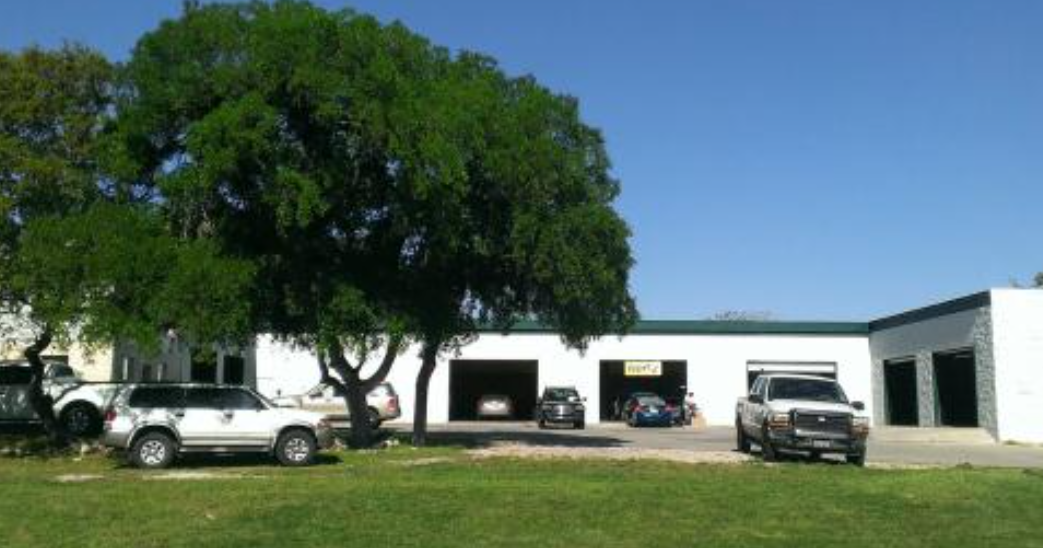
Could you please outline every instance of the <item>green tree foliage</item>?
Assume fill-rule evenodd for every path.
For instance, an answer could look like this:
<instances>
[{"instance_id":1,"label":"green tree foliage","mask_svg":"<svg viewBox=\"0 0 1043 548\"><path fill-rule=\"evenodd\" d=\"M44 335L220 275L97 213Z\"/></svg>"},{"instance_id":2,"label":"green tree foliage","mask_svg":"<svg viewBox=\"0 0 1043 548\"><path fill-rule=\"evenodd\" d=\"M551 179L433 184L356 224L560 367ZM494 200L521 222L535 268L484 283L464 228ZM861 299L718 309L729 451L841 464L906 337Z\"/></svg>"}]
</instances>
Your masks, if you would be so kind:
<instances>
[{"instance_id":1,"label":"green tree foliage","mask_svg":"<svg viewBox=\"0 0 1043 548\"><path fill-rule=\"evenodd\" d=\"M6 320L26 318L34 339L24 352L35 373L29 395L31 404L55 438L59 434L51 407L41 389L44 365L39 356L54 338L54 326L39 316L31 315L34 303L22 284L17 284L20 245L27 226L38 219L76 214L85 211L102 193L99 159L101 146L99 137L107 120L111 103L113 68L103 57L83 47L67 46L57 51L30 49L20 53L0 52L0 305Z\"/></svg>"},{"instance_id":2,"label":"green tree foliage","mask_svg":"<svg viewBox=\"0 0 1043 548\"><path fill-rule=\"evenodd\" d=\"M349 11L329 12L301 2L189 6L182 16L140 39L126 70L134 92L120 109L122 146L137 162L133 170L164 196L169 217L180 234L217 238L223 250L257 265L259 328L314 350L346 380L353 418L366 390L384 377L405 339L419 340L424 364L418 378L417 443L424 443L427 385L438 355L467 341L482 324L506 328L521 318L535 318L559 328L566 343L582 348L593 336L626 329L637 315L626 285L631 262L627 227L611 206L619 191L599 132L581 122L576 99L552 93L529 77L509 78L489 58L467 52L454 55L397 24L387 25ZM360 358L381 344L387 350L378 372L367 380L359 379Z\"/></svg>"},{"instance_id":3,"label":"green tree foliage","mask_svg":"<svg viewBox=\"0 0 1043 548\"><path fill-rule=\"evenodd\" d=\"M1043 272L1039 272L1034 278L1034 283L1036 287L1043 287Z\"/></svg>"},{"instance_id":4,"label":"green tree foliage","mask_svg":"<svg viewBox=\"0 0 1043 548\"><path fill-rule=\"evenodd\" d=\"M244 340L250 333L253 264L225 256L215 240L176 237L151 196L111 175L121 163L120 141L109 138L107 129L113 122L114 68L98 54L72 45L54 52L32 49L17 54L0 53L0 301L4 319L28 328L34 338L24 352L34 371L29 401L56 442L65 438L53 414L52 403L42 389L43 363L40 356L53 342L95 344L135 341L140 348L156 349L160 334L172 330L187 340L202 342Z\"/></svg>"}]
</instances>

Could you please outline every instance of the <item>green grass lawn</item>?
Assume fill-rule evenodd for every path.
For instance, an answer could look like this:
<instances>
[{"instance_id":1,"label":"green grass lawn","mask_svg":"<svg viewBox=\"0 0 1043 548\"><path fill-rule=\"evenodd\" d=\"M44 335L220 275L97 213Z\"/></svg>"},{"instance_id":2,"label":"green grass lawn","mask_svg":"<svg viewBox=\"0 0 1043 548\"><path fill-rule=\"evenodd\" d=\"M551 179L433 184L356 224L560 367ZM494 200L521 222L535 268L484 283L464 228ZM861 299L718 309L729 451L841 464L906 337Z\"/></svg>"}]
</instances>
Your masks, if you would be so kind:
<instances>
[{"instance_id":1,"label":"green grass lawn","mask_svg":"<svg viewBox=\"0 0 1043 548\"><path fill-rule=\"evenodd\" d=\"M45 546L135 547L274 546L396 546L449 547L498 546L684 547L693 546L919 546L1043 546L1043 473L1014 470L877 470L831 465L687 465L658 462L472 460L456 449L395 449L378 453L334 454L324 464L305 469L283 469L260 462L207 461L174 469L178 472L216 474L222 478L172 480L122 467L117 461L97 456L75 459L0 458L0 547ZM101 475L80 483L61 483L56 478L66 474Z\"/></svg>"}]
</instances>

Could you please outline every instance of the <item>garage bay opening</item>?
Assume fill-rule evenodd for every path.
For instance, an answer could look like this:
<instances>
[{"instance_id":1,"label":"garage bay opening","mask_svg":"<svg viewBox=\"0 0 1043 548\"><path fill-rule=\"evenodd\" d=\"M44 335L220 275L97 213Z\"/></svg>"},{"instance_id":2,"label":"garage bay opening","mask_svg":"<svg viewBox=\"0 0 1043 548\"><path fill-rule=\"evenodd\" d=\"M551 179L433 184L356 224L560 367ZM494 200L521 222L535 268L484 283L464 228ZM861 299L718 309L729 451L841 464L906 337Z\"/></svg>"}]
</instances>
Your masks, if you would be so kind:
<instances>
[{"instance_id":1,"label":"garage bay opening","mask_svg":"<svg viewBox=\"0 0 1043 548\"><path fill-rule=\"evenodd\" d=\"M449 420L454 421L469 421L481 418L496 418L506 420L533 420L538 388L538 362L534 360L451 360L450 365L450 401ZM480 401L496 413L486 413L480 418L478 410Z\"/></svg>"},{"instance_id":2,"label":"garage bay opening","mask_svg":"<svg viewBox=\"0 0 1043 548\"><path fill-rule=\"evenodd\" d=\"M936 353L933 357L933 369L935 381L938 422L943 426L966 427L978 427L978 407L977 384L975 365L975 356L973 350L959 350L950 352Z\"/></svg>"},{"instance_id":3,"label":"garage bay opening","mask_svg":"<svg viewBox=\"0 0 1043 548\"><path fill-rule=\"evenodd\" d=\"M605 360L600 362L600 420L605 421L619 420L619 413L625 399L635 392L648 392L657 394L670 402L682 401L687 383L687 362L682 360L660 361L640 360Z\"/></svg>"},{"instance_id":4,"label":"garage bay opening","mask_svg":"<svg viewBox=\"0 0 1043 548\"><path fill-rule=\"evenodd\" d=\"M884 362L884 381L887 424L898 426L919 426L919 420L916 363L913 358L905 359Z\"/></svg>"}]
</instances>

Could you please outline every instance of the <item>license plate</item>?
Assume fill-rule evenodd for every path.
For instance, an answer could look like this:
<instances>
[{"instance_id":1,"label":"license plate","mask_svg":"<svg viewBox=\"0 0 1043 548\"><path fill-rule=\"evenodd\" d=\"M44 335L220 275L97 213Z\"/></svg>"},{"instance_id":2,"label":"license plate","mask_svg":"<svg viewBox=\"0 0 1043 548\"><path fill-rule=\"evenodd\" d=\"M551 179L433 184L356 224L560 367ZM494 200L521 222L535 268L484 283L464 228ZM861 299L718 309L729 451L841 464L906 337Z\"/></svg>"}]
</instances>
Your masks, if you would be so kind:
<instances>
[{"instance_id":1,"label":"license plate","mask_svg":"<svg viewBox=\"0 0 1043 548\"><path fill-rule=\"evenodd\" d=\"M812 447L817 448L829 448L831 445L830 441L826 440L812 440Z\"/></svg>"}]
</instances>

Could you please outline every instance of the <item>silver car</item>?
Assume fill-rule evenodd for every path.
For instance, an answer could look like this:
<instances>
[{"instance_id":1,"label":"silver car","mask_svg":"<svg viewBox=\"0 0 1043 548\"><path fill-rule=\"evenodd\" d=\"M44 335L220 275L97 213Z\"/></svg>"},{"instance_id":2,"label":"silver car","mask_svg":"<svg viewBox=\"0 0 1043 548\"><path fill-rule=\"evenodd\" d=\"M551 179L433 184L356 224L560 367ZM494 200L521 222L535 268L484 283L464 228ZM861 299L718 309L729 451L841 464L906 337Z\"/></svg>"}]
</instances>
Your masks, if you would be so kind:
<instances>
[{"instance_id":1,"label":"silver car","mask_svg":"<svg viewBox=\"0 0 1043 548\"><path fill-rule=\"evenodd\" d=\"M350 415L346 407L344 398L338 394L333 386L325 383L321 383L301 395L277 397L273 400L280 406L299 408L320 413L326 416L335 430L346 430L350 428ZM393 387L390 383L384 382L368 393L366 398L370 424L374 429L379 428L384 421L392 420L401 416L401 409L398 396Z\"/></svg>"},{"instance_id":2,"label":"silver car","mask_svg":"<svg viewBox=\"0 0 1043 548\"><path fill-rule=\"evenodd\" d=\"M69 433L76 436L96 434L101 426L101 407L106 395L96 385L84 383L68 365L61 362L47 362L42 383L42 390L53 399L55 415ZM0 361L0 423L37 423L39 419L29 402L29 388L32 377L32 371L27 361Z\"/></svg>"},{"instance_id":3,"label":"silver car","mask_svg":"<svg viewBox=\"0 0 1043 548\"><path fill-rule=\"evenodd\" d=\"M303 410L280 408L252 390L244 387L194 384L143 384L128 386L119 392L106 412L102 442L107 446L126 451L131 464L144 468L162 468L171 464L177 455L192 452L227 453L240 452L272 453L280 463L291 467L312 463L317 450L332 445L332 432L329 422L320 414Z\"/></svg>"},{"instance_id":4,"label":"silver car","mask_svg":"<svg viewBox=\"0 0 1043 548\"><path fill-rule=\"evenodd\" d=\"M476 407L476 414L479 420L486 419L508 419L514 417L513 401L507 395L489 394L479 398Z\"/></svg>"}]
</instances>

